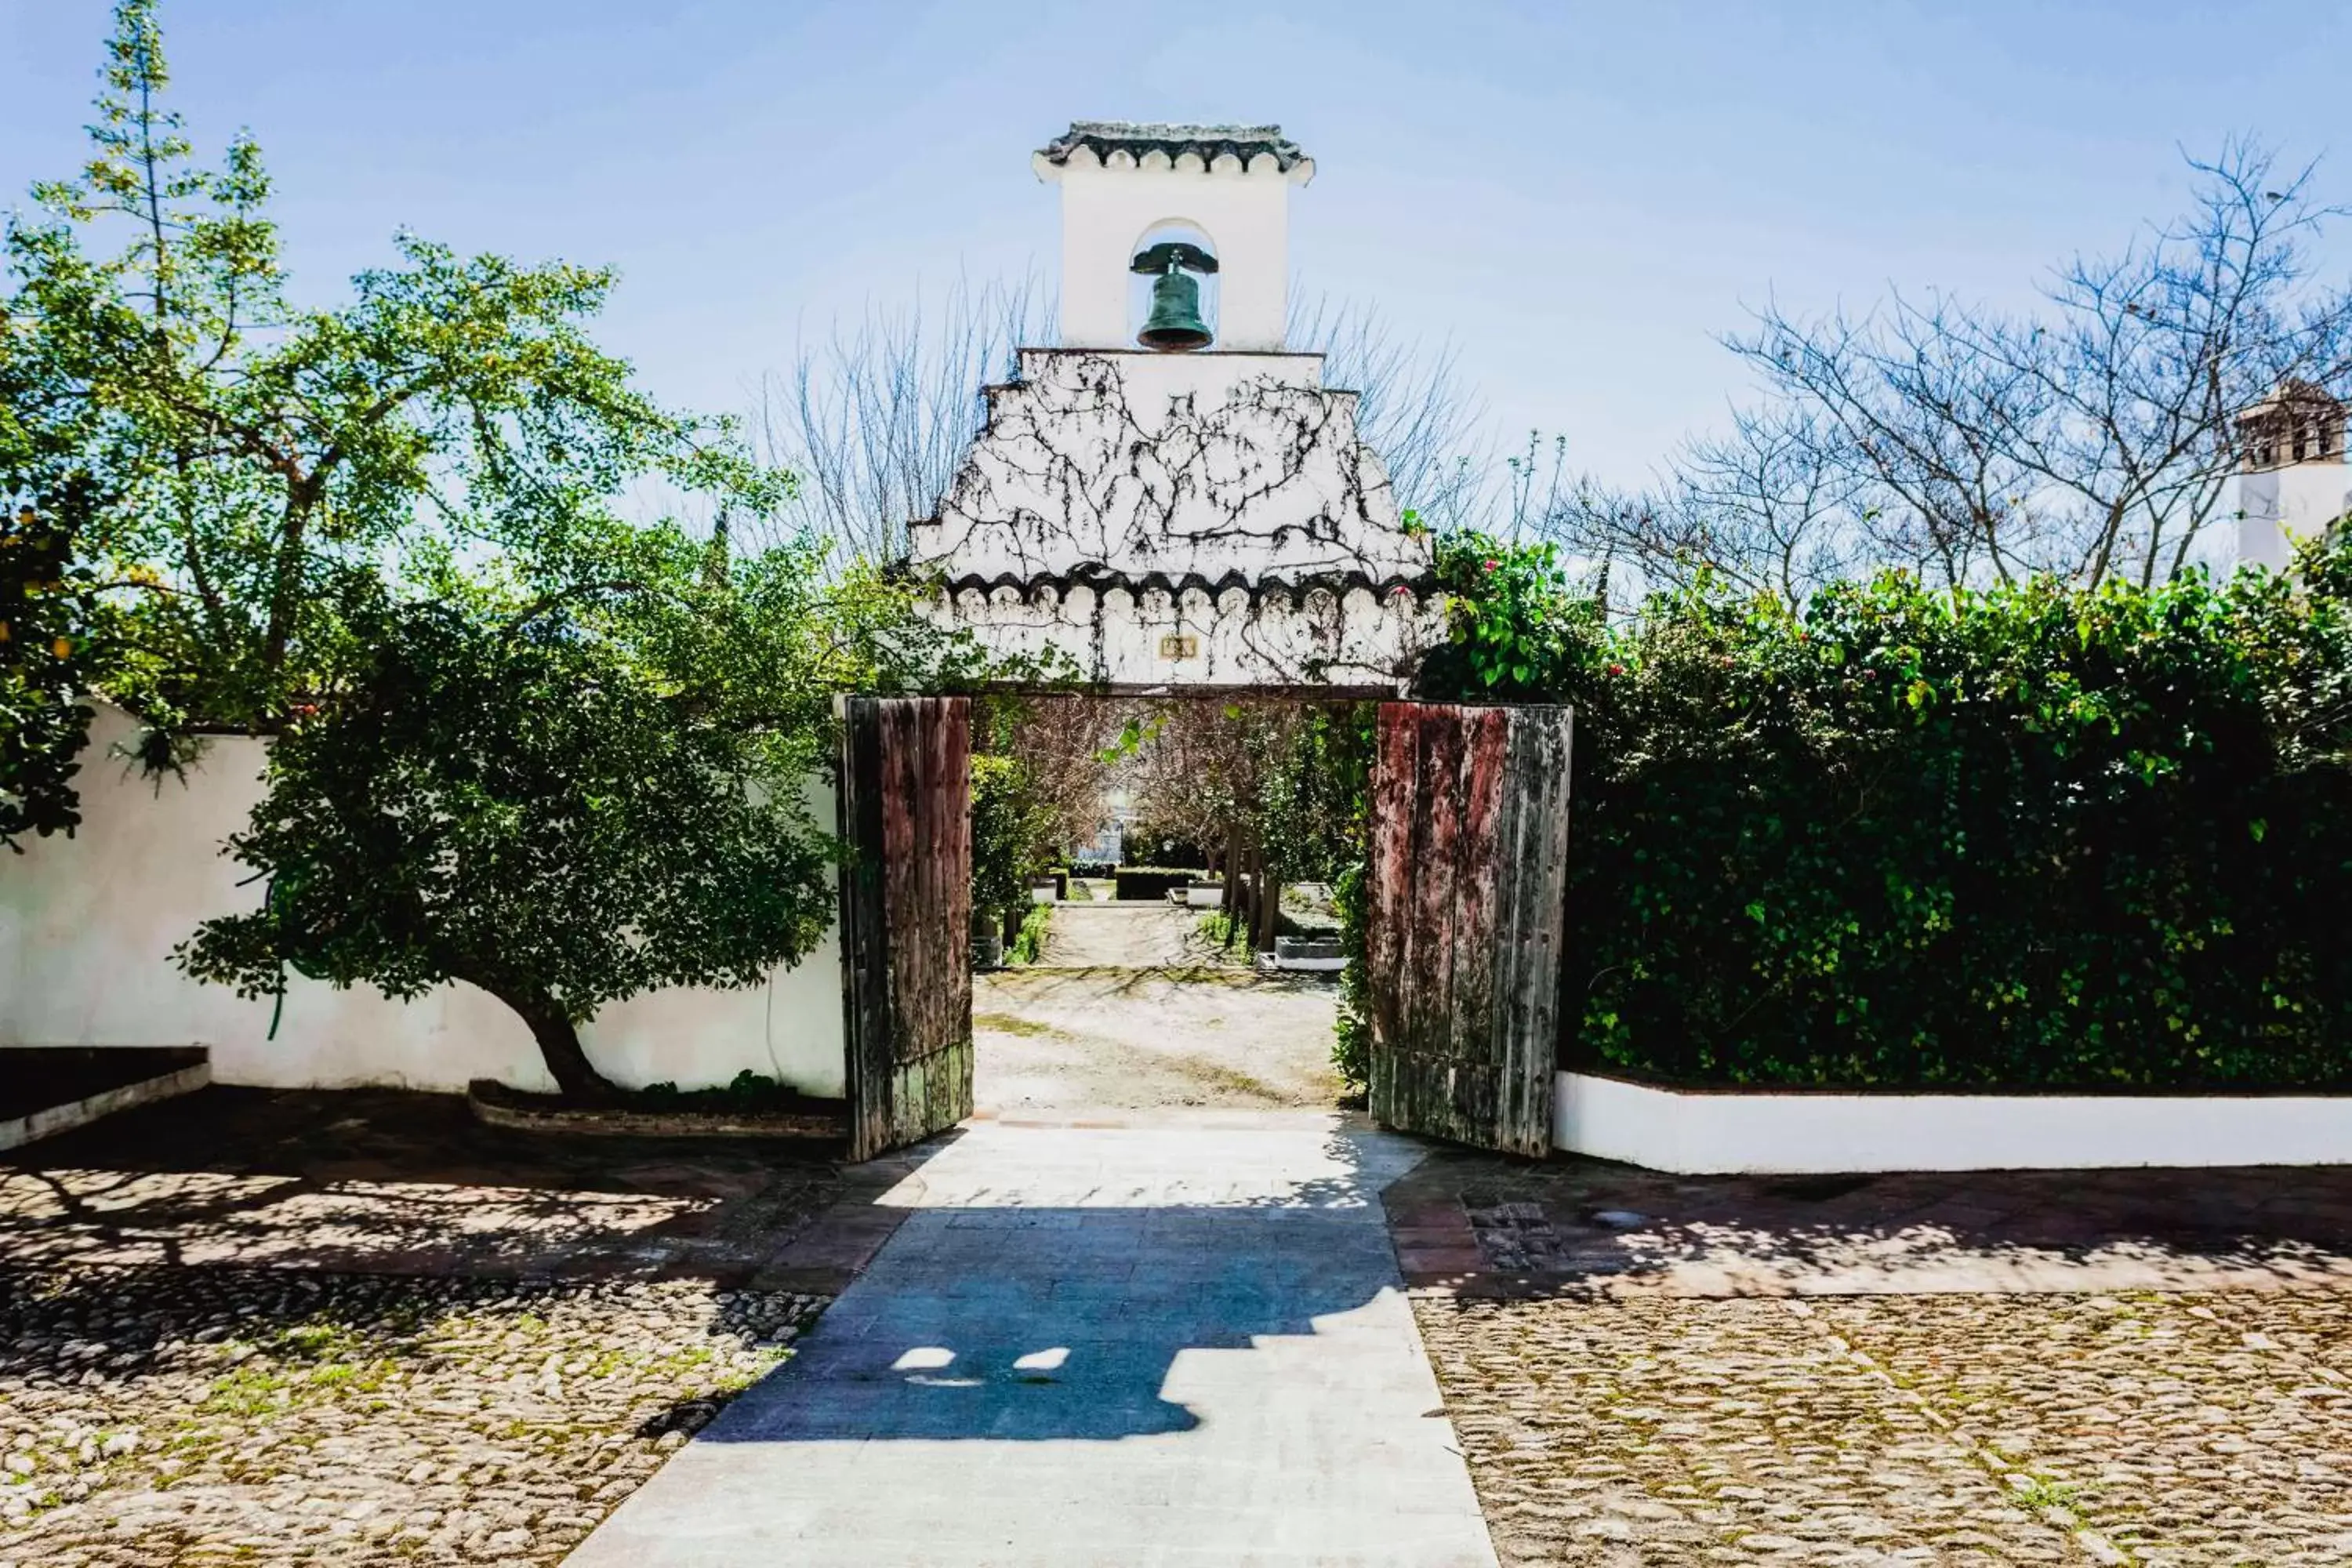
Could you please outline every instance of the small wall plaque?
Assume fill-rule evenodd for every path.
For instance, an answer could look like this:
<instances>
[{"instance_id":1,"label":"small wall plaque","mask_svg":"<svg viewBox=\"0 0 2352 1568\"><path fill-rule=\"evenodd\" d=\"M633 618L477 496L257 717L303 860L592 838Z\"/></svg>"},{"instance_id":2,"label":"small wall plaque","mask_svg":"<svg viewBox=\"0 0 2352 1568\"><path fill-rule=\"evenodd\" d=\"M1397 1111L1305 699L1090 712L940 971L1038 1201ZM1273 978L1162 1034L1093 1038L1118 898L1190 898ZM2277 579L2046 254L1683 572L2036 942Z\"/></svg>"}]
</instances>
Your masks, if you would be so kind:
<instances>
[{"instance_id":1,"label":"small wall plaque","mask_svg":"<svg viewBox=\"0 0 2352 1568\"><path fill-rule=\"evenodd\" d=\"M1159 656L1164 659L1180 660L1194 658L1199 656L1199 637L1192 634L1171 633L1163 635L1159 641Z\"/></svg>"}]
</instances>

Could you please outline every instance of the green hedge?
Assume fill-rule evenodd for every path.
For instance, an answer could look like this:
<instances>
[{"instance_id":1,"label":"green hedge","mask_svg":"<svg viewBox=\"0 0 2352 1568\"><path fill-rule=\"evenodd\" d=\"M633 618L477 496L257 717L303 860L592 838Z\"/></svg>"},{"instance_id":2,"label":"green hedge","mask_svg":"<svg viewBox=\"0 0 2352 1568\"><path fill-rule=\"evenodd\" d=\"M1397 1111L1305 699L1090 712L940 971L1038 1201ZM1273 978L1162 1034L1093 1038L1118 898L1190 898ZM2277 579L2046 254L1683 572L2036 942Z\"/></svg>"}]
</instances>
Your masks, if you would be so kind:
<instances>
[{"instance_id":1,"label":"green hedge","mask_svg":"<svg viewBox=\"0 0 2352 1568\"><path fill-rule=\"evenodd\" d=\"M1440 555L1462 602L1454 646L1433 668L1433 695L1566 700L1577 706L1563 1060L1598 1070L1680 1082L1898 1087L2148 1089L2352 1087L2352 582L2347 547L2307 562L2308 594L2261 574L2084 594L2042 581L1978 593L1929 592L1903 576L1823 591L1801 613L1702 589L1654 600L1632 625L1612 629L1567 594L1548 557L1478 542Z\"/></svg>"},{"instance_id":2,"label":"green hedge","mask_svg":"<svg viewBox=\"0 0 2352 1568\"><path fill-rule=\"evenodd\" d=\"M1200 870L1148 867L1122 867L1116 871L1114 881L1114 898L1118 900L1162 900L1169 891L1187 887L1206 875Z\"/></svg>"}]
</instances>

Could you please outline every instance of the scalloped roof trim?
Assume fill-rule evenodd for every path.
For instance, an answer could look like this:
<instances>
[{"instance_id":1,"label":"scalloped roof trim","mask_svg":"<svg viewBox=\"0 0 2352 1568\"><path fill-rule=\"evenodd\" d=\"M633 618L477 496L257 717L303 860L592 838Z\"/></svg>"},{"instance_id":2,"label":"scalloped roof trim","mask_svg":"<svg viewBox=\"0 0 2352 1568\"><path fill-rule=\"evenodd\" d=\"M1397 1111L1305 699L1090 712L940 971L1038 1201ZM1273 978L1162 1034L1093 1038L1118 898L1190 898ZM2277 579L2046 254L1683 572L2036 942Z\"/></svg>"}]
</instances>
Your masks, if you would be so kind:
<instances>
[{"instance_id":1,"label":"scalloped roof trim","mask_svg":"<svg viewBox=\"0 0 2352 1568\"><path fill-rule=\"evenodd\" d=\"M1155 590L1177 596L1196 590L1213 599L1237 588L1255 601L1277 593L1295 596L1319 589L1341 595L1363 588L1383 598L1401 591L1423 597L1438 590L1434 574L1374 576L1364 572L1268 574L1255 577L1232 570L1213 579L1202 574L1129 573L1097 565L1083 565L1066 573L967 574L947 580L941 586L952 596L974 590L988 595L1000 588L1012 588L1027 600L1040 588L1050 587L1064 598L1076 587L1097 593L1118 588L1138 594Z\"/></svg>"},{"instance_id":2,"label":"scalloped roof trim","mask_svg":"<svg viewBox=\"0 0 2352 1568\"><path fill-rule=\"evenodd\" d=\"M1221 156L1233 156L1246 169L1257 156L1270 156L1280 172L1288 173L1313 162L1298 145L1282 135L1279 125L1208 124L1079 121L1037 153L1038 158L1055 165L1064 164L1082 148L1098 161L1108 163L1114 153L1124 153L1139 163L1155 151L1173 161L1189 153L1212 167Z\"/></svg>"}]
</instances>

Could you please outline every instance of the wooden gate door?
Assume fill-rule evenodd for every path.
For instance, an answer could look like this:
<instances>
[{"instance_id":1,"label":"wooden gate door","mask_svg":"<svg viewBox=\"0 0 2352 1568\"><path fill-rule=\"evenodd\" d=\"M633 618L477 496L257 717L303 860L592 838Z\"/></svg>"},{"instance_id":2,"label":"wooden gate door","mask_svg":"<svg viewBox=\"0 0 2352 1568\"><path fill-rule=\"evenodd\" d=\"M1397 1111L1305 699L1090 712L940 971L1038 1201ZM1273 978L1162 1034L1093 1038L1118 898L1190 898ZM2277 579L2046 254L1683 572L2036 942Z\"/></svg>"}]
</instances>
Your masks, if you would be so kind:
<instances>
[{"instance_id":1,"label":"wooden gate door","mask_svg":"<svg viewBox=\"0 0 2352 1568\"><path fill-rule=\"evenodd\" d=\"M965 698L841 698L840 827L853 856L840 880L851 1159L862 1160L951 1127L972 1113L971 924L970 710Z\"/></svg>"},{"instance_id":2,"label":"wooden gate door","mask_svg":"<svg viewBox=\"0 0 2352 1568\"><path fill-rule=\"evenodd\" d=\"M1549 1152L1565 910L1571 711L1559 707L1463 707L1397 702L1381 706L1373 774L1365 956L1371 1010L1370 1110L1384 1125L1497 1150L1538 1156Z\"/></svg>"}]
</instances>

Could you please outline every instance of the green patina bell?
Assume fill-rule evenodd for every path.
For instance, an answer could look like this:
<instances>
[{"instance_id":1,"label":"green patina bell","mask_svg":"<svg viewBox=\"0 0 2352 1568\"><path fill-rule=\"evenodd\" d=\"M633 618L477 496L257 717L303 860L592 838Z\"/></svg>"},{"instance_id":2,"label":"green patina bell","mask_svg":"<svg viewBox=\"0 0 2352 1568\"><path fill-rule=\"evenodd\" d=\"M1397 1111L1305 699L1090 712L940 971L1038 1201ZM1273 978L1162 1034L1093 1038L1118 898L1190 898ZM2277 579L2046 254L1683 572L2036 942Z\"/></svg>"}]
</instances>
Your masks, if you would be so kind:
<instances>
[{"instance_id":1,"label":"green patina bell","mask_svg":"<svg viewBox=\"0 0 2352 1568\"><path fill-rule=\"evenodd\" d=\"M1199 283L1190 273L1213 273L1218 269L1215 258L1198 247L1181 242L1163 242L1137 254L1131 263L1131 271L1155 275L1150 310L1137 340L1144 346L1160 352L1187 352L1206 346L1213 337L1199 311Z\"/></svg>"}]
</instances>

